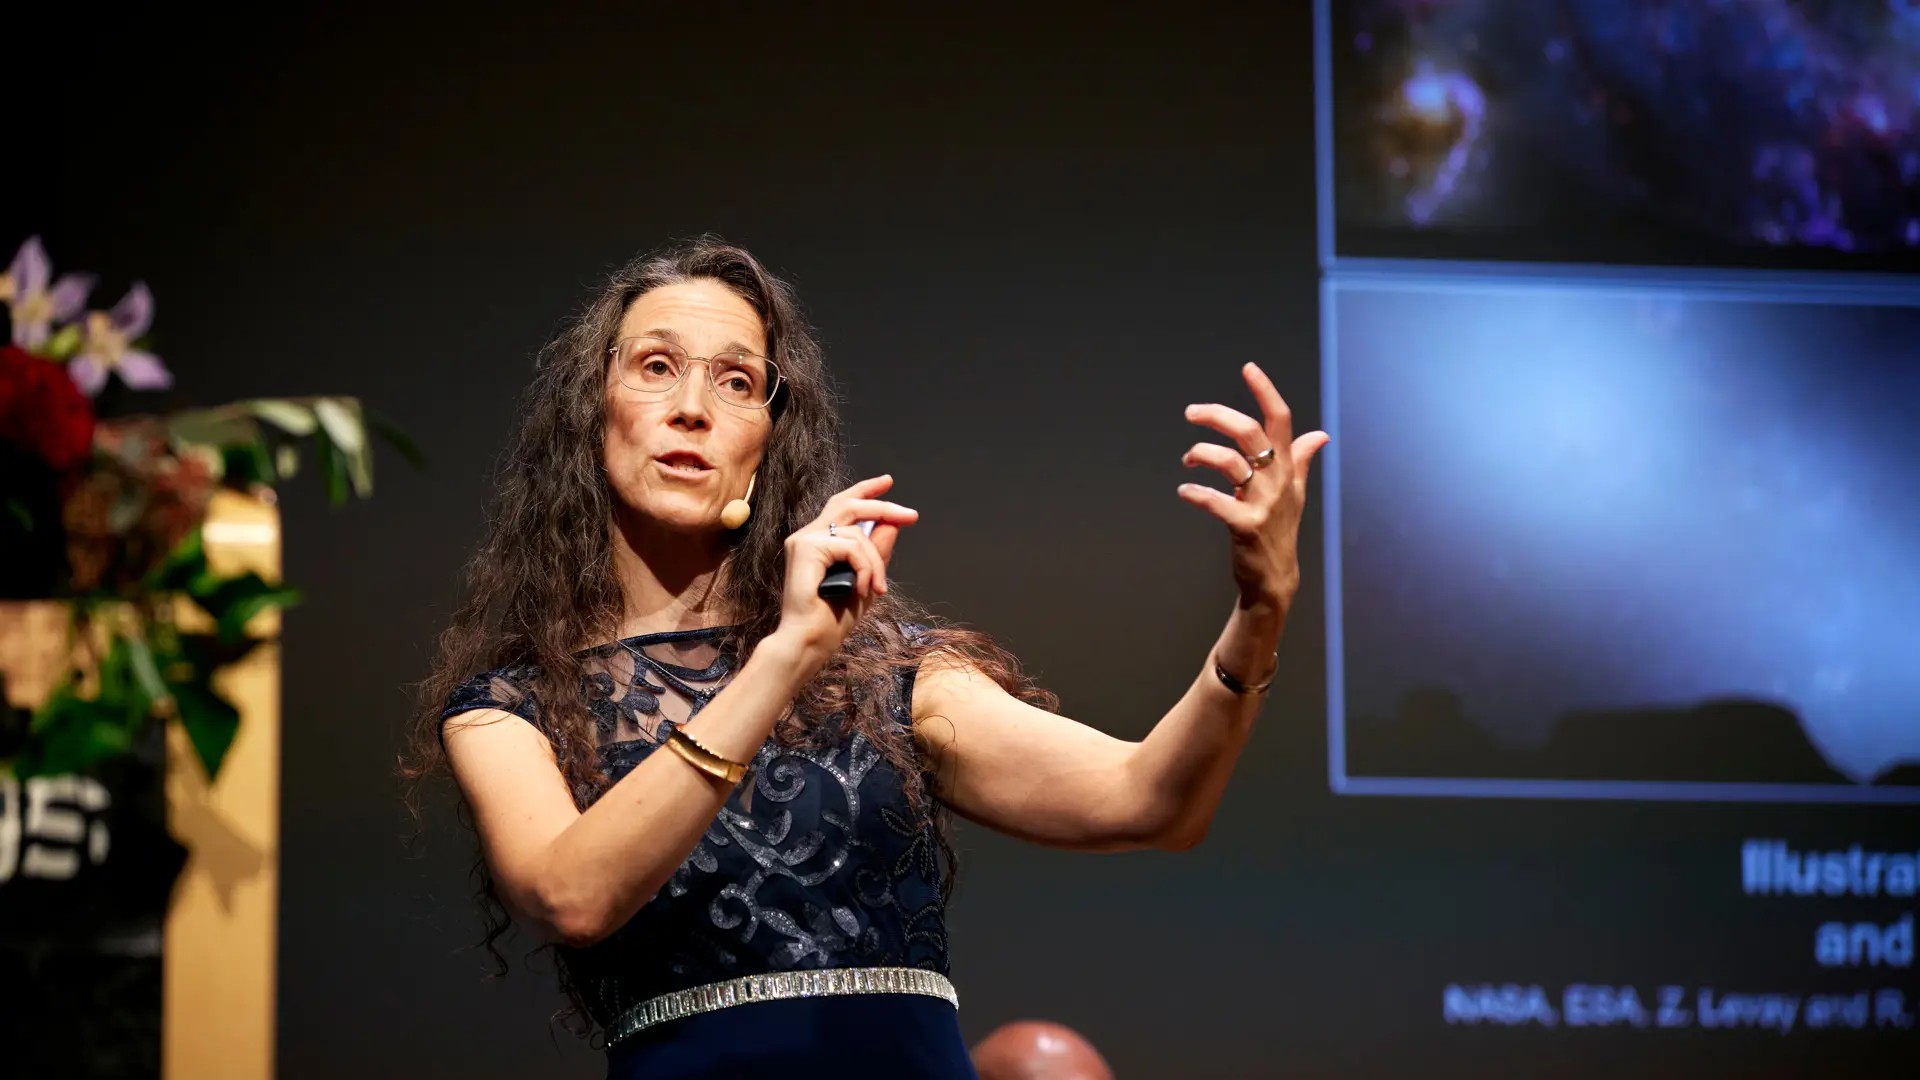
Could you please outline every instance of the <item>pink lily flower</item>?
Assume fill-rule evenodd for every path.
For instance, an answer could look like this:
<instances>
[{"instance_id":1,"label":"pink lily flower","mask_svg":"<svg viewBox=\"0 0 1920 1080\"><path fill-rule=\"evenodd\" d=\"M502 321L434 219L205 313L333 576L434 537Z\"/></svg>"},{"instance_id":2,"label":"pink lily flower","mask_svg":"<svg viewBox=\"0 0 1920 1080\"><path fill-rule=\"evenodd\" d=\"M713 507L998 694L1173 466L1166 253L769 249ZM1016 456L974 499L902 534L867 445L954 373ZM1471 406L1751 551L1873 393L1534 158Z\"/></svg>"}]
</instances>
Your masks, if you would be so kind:
<instances>
[{"instance_id":1,"label":"pink lily flower","mask_svg":"<svg viewBox=\"0 0 1920 1080\"><path fill-rule=\"evenodd\" d=\"M47 341L54 323L70 321L82 310L94 282L91 275L67 274L52 282L51 264L39 238L35 235L23 242L6 272L0 275L0 300L7 304L11 314L13 344L29 350L37 349Z\"/></svg>"},{"instance_id":2,"label":"pink lily flower","mask_svg":"<svg viewBox=\"0 0 1920 1080\"><path fill-rule=\"evenodd\" d=\"M158 357L133 347L132 342L147 332L152 322L153 303L150 291L144 283L136 282L122 300L109 312L88 312L84 326L84 335L80 351L69 364L69 372L76 385L89 396L97 395L104 386L110 372L116 372L127 385L135 389L156 390L171 386L171 376Z\"/></svg>"}]
</instances>

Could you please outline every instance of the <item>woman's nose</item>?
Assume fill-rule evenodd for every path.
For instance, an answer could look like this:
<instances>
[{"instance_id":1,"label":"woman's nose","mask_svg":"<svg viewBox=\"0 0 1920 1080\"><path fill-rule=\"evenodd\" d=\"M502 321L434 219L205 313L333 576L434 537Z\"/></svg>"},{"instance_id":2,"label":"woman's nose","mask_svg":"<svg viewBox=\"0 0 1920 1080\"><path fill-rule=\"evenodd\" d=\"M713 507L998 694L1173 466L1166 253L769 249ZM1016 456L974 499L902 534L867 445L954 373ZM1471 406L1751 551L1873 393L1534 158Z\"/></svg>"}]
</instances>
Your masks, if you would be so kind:
<instances>
[{"instance_id":1,"label":"woman's nose","mask_svg":"<svg viewBox=\"0 0 1920 1080\"><path fill-rule=\"evenodd\" d=\"M677 386L672 391L673 412L676 417L684 417L704 424L710 414L709 380L704 362L695 360L688 363Z\"/></svg>"}]
</instances>

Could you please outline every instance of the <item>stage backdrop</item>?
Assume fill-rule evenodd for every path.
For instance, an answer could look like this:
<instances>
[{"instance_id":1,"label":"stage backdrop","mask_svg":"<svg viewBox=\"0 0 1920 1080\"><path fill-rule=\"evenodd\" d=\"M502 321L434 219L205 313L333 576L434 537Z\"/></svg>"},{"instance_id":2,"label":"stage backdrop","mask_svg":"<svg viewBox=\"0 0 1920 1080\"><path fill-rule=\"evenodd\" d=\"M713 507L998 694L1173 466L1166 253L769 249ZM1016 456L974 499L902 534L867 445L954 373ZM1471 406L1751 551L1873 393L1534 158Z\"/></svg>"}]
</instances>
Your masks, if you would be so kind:
<instances>
[{"instance_id":1,"label":"stage backdrop","mask_svg":"<svg viewBox=\"0 0 1920 1080\"><path fill-rule=\"evenodd\" d=\"M1701 217L1719 173L1684 170L1690 128L1608 173L1608 143L1537 156L1579 123L1555 104L1659 89L1590 3L1549 27L1407 26L1398 3L1344 8L1325 48L1327 122L1317 145L1314 18L1304 2L1257 14L1144 4L1073 13L978 4L912 12L718 3L437 17L339 8L229 20L116 15L44 29L17 53L3 244L41 231L58 264L149 274L161 354L209 401L268 391L356 393L418 437L430 468L382 462L374 501L334 512L303 487L286 504L286 572L307 594L286 620L279 1075L597 1076L596 1054L546 1027L557 1001L548 964L485 983L464 876L472 851L442 810L424 848L409 856L392 770L410 695L451 602L533 352L608 267L661 239L715 229L796 280L842 386L855 469L891 472L924 519L901 543L896 576L945 613L1002 636L1083 721L1139 737L1194 674L1231 602L1220 530L1176 499L1189 401L1246 402L1235 367L1261 361L1308 425L1334 423L1347 533L1325 542L1331 489L1316 478L1305 533L1306 574L1274 693L1208 840L1190 854L1065 855L963 827L952 945L970 1038L1017 1017L1055 1018L1087 1033L1126 1077L1834 1074L1914 1059L1911 912L1890 868L1920 847L1920 813L1858 795L1913 748L1912 434L1887 416L1911 380L1915 315L1896 301L1852 294L1817 309L1776 295L1588 290L1586 277L1442 276L1410 257L1633 263L1793 263L1767 236L1807 224L1800 210ZM1798 803L1632 784L1819 785ZM1473 158L1504 130L1558 187ZM1835 852L1836 887L1796 896L1789 867ZM1898 231L1860 234L1884 267L1899 264ZM1479 109L1532 85L1538 115ZM1575 80L1543 60L1555 48L1590 65ZM1848 265L1830 243L1805 265Z\"/></svg>"}]
</instances>

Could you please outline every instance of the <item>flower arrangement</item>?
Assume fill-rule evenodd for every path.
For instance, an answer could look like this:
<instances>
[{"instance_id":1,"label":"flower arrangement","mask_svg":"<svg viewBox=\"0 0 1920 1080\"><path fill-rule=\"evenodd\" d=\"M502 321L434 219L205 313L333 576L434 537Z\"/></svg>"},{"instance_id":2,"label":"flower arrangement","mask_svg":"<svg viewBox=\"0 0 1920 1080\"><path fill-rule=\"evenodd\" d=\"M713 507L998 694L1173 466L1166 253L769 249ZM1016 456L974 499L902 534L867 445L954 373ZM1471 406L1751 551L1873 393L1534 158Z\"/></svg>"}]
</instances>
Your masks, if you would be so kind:
<instances>
[{"instance_id":1,"label":"flower arrangement","mask_svg":"<svg viewBox=\"0 0 1920 1080\"><path fill-rule=\"evenodd\" d=\"M274 485L295 475L309 447L334 504L372 493L372 433L418 465L419 453L399 431L365 411L355 398L334 396L245 400L215 407L110 417L96 415L95 400L115 380L134 392L169 389L173 375L152 350L153 296L138 282L106 312L86 306L96 280L80 273L56 277L39 238L25 241L0 279L0 298L11 319L10 343L0 346L0 599L65 601L73 614L72 646L85 660L30 717L0 708L0 769L18 777L82 771L103 759L131 751L151 723L178 720L210 777L216 776L239 723L238 711L213 688L214 673L253 647L245 628L259 611L295 602L295 591L253 573L223 576L210 570L200 536L213 492L224 485L271 500ZM181 597L207 616L181 623Z\"/></svg>"}]
</instances>

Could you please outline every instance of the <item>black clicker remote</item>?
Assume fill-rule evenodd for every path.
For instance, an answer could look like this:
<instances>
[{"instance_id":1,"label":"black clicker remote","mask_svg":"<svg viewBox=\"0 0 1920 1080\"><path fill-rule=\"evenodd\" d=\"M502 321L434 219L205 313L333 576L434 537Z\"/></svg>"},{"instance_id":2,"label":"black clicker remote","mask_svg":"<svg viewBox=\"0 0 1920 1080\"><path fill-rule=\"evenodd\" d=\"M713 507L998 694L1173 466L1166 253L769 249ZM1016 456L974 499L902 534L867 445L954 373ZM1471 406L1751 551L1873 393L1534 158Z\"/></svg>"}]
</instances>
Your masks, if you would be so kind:
<instances>
[{"instance_id":1,"label":"black clicker remote","mask_svg":"<svg viewBox=\"0 0 1920 1080\"><path fill-rule=\"evenodd\" d=\"M833 601L843 601L854 593L857 576L856 571L848 562L842 561L831 565L820 583L817 592L822 599ZM875 523L871 521L862 521L857 523L864 534L870 537Z\"/></svg>"}]
</instances>

